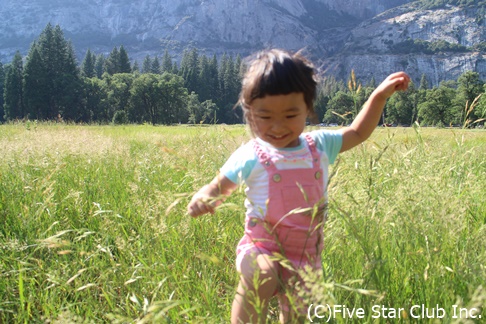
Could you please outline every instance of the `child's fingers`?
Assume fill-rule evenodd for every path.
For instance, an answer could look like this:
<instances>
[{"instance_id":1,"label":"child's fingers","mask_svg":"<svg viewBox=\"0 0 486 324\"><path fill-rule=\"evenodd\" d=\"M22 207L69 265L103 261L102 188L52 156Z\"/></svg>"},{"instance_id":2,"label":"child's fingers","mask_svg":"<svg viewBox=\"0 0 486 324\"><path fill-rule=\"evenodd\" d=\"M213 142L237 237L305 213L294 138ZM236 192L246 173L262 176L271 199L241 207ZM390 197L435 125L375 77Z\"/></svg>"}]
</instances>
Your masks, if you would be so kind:
<instances>
[{"instance_id":1,"label":"child's fingers","mask_svg":"<svg viewBox=\"0 0 486 324\"><path fill-rule=\"evenodd\" d=\"M188 211L187 211L190 216L195 217L208 213L214 213L214 208L209 202L207 199L197 199L189 204L188 209Z\"/></svg>"},{"instance_id":2,"label":"child's fingers","mask_svg":"<svg viewBox=\"0 0 486 324\"><path fill-rule=\"evenodd\" d=\"M392 74L389 76L389 80L394 86L395 91L404 90L406 90L410 81L410 77L404 72L399 72Z\"/></svg>"}]
</instances>

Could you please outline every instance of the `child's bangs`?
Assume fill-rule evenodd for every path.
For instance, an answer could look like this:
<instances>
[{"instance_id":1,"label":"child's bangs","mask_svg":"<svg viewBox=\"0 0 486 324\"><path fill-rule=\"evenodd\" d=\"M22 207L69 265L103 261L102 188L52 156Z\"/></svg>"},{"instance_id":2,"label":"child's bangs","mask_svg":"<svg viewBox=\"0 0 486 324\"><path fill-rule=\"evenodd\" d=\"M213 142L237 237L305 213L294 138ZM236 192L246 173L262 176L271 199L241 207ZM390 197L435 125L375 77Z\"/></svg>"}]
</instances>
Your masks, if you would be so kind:
<instances>
[{"instance_id":1,"label":"child's bangs","mask_svg":"<svg viewBox=\"0 0 486 324\"><path fill-rule=\"evenodd\" d=\"M251 99L261 98L267 95L284 95L296 92L301 92L305 93L309 90L304 83L305 76L291 59L286 57L280 60L275 59L273 62L269 62L264 68L263 72L256 81L251 95Z\"/></svg>"}]
</instances>

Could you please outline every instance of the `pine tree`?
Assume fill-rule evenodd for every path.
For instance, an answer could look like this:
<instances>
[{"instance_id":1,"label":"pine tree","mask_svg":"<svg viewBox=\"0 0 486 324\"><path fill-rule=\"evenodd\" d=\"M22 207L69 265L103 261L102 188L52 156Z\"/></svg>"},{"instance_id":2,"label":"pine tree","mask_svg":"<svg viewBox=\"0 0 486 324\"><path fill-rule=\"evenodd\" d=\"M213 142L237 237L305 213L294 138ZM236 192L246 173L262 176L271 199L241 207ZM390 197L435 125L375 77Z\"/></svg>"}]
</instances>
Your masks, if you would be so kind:
<instances>
[{"instance_id":1,"label":"pine tree","mask_svg":"<svg viewBox=\"0 0 486 324\"><path fill-rule=\"evenodd\" d=\"M84 59L82 63L81 70L81 75L88 78L91 78L96 76L95 66L96 62L96 57L95 55L91 53L90 49L88 49Z\"/></svg>"},{"instance_id":2,"label":"pine tree","mask_svg":"<svg viewBox=\"0 0 486 324\"><path fill-rule=\"evenodd\" d=\"M200 101L202 102L211 99L210 86L210 66L207 57L203 55L199 57L199 70L198 83L199 85L197 94Z\"/></svg>"},{"instance_id":3,"label":"pine tree","mask_svg":"<svg viewBox=\"0 0 486 324\"><path fill-rule=\"evenodd\" d=\"M241 116L239 115L233 110L234 104L237 100L238 95L240 88L240 73L241 59L237 57L237 61L235 62L232 57L228 57L225 53L221 60L219 71L219 75L221 96L218 106L222 110L222 114L226 123L236 123L241 122Z\"/></svg>"},{"instance_id":4,"label":"pine tree","mask_svg":"<svg viewBox=\"0 0 486 324\"><path fill-rule=\"evenodd\" d=\"M151 59L149 55L147 55L144 59L143 63L142 64L142 74L151 73L151 67L152 63Z\"/></svg>"},{"instance_id":5,"label":"pine tree","mask_svg":"<svg viewBox=\"0 0 486 324\"><path fill-rule=\"evenodd\" d=\"M17 51L9 68L6 74L5 80L4 91L4 103L5 119L8 120L21 119L25 117L25 113L23 103L22 80L23 68L22 55Z\"/></svg>"},{"instance_id":6,"label":"pine tree","mask_svg":"<svg viewBox=\"0 0 486 324\"><path fill-rule=\"evenodd\" d=\"M105 60L106 60L103 54L99 54L96 58L95 67L95 73L97 78L100 79L101 79L104 72Z\"/></svg>"},{"instance_id":7,"label":"pine tree","mask_svg":"<svg viewBox=\"0 0 486 324\"><path fill-rule=\"evenodd\" d=\"M209 63L209 71L208 80L206 80L209 86L209 91L210 97L208 98L217 103L218 99L220 96L219 82L218 67L218 63L216 55L214 54L210 62Z\"/></svg>"},{"instance_id":8,"label":"pine tree","mask_svg":"<svg viewBox=\"0 0 486 324\"><path fill-rule=\"evenodd\" d=\"M179 73L183 78L185 87L191 92L193 91L198 93L198 88L199 84L198 80L199 74L198 57L199 57L197 49L193 48L192 50L185 50L182 58Z\"/></svg>"},{"instance_id":9,"label":"pine tree","mask_svg":"<svg viewBox=\"0 0 486 324\"><path fill-rule=\"evenodd\" d=\"M49 98L47 97L48 93L49 80L46 80L46 68L39 52L39 50L35 43L34 43L28 55L23 73L23 85L24 101L26 110L31 118L41 120L52 118L49 113Z\"/></svg>"},{"instance_id":10,"label":"pine tree","mask_svg":"<svg viewBox=\"0 0 486 324\"><path fill-rule=\"evenodd\" d=\"M140 70L139 65L137 61L135 61L133 65L131 70L133 74L134 73L136 74L140 73Z\"/></svg>"},{"instance_id":11,"label":"pine tree","mask_svg":"<svg viewBox=\"0 0 486 324\"><path fill-rule=\"evenodd\" d=\"M157 56L155 56L155 57L152 61L150 71L150 73L158 74L162 74L161 73L160 63Z\"/></svg>"},{"instance_id":12,"label":"pine tree","mask_svg":"<svg viewBox=\"0 0 486 324\"><path fill-rule=\"evenodd\" d=\"M83 92L82 94L83 84L80 75L80 73L73 48L71 43L65 41L65 52L64 59L62 62L62 75L59 79L62 84L61 88L60 109L60 113L63 114L65 119L72 120L76 122L82 121L83 122L87 122L89 118L86 113L83 106Z\"/></svg>"},{"instance_id":13,"label":"pine tree","mask_svg":"<svg viewBox=\"0 0 486 324\"><path fill-rule=\"evenodd\" d=\"M26 110L38 112L40 118L47 119L56 119L59 114L64 115L67 119L71 119L76 121L82 118L82 108L81 81L78 67L72 46L64 37L64 35L59 25L53 27L49 23L39 37L38 41L34 43L31 49L32 56L28 56L30 60L43 62L39 67L28 67L29 74L24 75L24 82L29 89L28 93L29 97L24 99L29 105ZM46 99L43 100L39 99L41 90ZM42 83L34 78L38 78L42 74ZM31 88L36 84L39 88L35 90Z\"/></svg>"},{"instance_id":14,"label":"pine tree","mask_svg":"<svg viewBox=\"0 0 486 324\"><path fill-rule=\"evenodd\" d=\"M172 63L172 59L169 54L167 49L166 49L162 58L161 68L161 72L167 72L172 73L173 64Z\"/></svg>"},{"instance_id":15,"label":"pine tree","mask_svg":"<svg viewBox=\"0 0 486 324\"><path fill-rule=\"evenodd\" d=\"M119 51L118 66L119 68L117 73L130 73L133 71L132 70L129 58L127 53L123 46L124 45L121 45Z\"/></svg>"},{"instance_id":16,"label":"pine tree","mask_svg":"<svg viewBox=\"0 0 486 324\"><path fill-rule=\"evenodd\" d=\"M425 74L422 74L422 75L419 87L420 90L427 90L429 87L427 78Z\"/></svg>"},{"instance_id":17,"label":"pine tree","mask_svg":"<svg viewBox=\"0 0 486 324\"><path fill-rule=\"evenodd\" d=\"M108 57L105 62L105 69L104 67L105 72L106 72L111 75L118 73L119 73L120 67L120 58L119 51L117 47L114 47L112 51L110 53Z\"/></svg>"}]
</instances>

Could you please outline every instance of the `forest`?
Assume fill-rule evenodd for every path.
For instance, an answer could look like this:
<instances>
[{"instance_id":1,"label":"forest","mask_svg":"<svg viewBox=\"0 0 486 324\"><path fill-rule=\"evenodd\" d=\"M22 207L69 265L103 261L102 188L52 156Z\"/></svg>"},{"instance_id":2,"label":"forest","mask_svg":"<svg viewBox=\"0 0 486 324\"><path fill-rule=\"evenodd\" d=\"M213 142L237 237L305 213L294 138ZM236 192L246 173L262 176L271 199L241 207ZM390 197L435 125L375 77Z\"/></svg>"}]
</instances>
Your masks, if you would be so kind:
<instances>
[{"instance_id":1,"label":"forest","mask_svg":"<svg viewBox=\"0 0 486 324\"><path fill-rule=\"evenodd\" d=\"M155 125L219 123L234 124L243 122L240 110L235 106L241 85L240 80L244 66L242 58L225 55L221 57L201 55L196 48L185 49L179 62L175 61L166 50L160 57L146 56L141 65L137 62L131 62L123 45L114 48L109 55L96 54L88 50L80 65L77 61L72 44L66 39L60 26L48 24L32 45L26 57L17 52L12 61L5 64L0 63L0 113L0 122L20 120L58 121L95 124L108 124L147 123ZM422 74L420 83L411 85L408 91L395 94L386 105L382 123L396 125L410 125L418 121L421 125L483 127L486 114L486 85L477 72L467 71L456 80L443 81L439 86L430 87L426 76ZM352 120L380 80L358 80L352 72L347 80L338 80L331 76L320 76L315 107L316 114L310 122L316 124L320 123L346 125Z\"/></svg>"}]
</instances>

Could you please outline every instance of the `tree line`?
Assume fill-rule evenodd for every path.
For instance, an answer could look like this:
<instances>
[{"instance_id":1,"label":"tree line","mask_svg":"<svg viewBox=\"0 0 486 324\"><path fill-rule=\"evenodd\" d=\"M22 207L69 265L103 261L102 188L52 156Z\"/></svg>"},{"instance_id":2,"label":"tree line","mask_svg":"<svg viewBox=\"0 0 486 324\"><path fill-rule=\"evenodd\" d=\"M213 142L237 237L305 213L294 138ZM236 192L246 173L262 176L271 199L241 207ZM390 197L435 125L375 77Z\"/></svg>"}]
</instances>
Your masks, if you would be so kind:
<instances>
[{"instance_id":1,"label":"tree line","mask_svg":"<svg viewBox=\"0 0 486 324\"><path fill-rule=\"evenodd\" d=\"M25 59L17 52L12 61L5 65L0 64L0 107L0 121L9 121L23 119L48 120L62 120L80 123L140 123L163 124L186 123L224 123L231 124L243 122L241 112L233 107L241 87L242 60L225 54L221 57L201 55L196 48L184 50L180 63L174 61L166 50L161 57L146 56L141 65L136 62L132 64L123 46L115 47L108 56L101 54L97 55L88 50L81 64L77 64L72 44L66 40L60 27L48 24L30 49ZM427 79L423 75L419 86L412 84L408 91L395 94L386 104L383 123L408 125L417 121L429 125L483 125L486 112L485 84L476 72L469 71L460 76L456 81L444 81L437 87L429 87ZM352 72L347 81L324 76L319 82L315 106L316 114L313 123L349 124L376 86L374 79L363 86Z\"/></svg>"},{"instance_id":2,"label":"tree line","mask_svg":"<svg viewBox=\"0 0 486 324\"><path fill-rule=\"evenodd\" d=\"M81 64L77 64L72 44L66 39L60 27L48 24L32 45L27 56L24 59L18 51L8 65L0 64L0 115L1 121L24 119L47 120L62 120L80 123L143 123L162 124L185 123L238 123L242 121L241 113L232 108L240 90L240 74L241 58L224 55L218 61L215 55L211 58L199 54L197 49L188 49L184 51L180 64L174 62L166 50L162 58L146 56L141 67L136 62L132 65L123 46L115 47L107 57L102 54L97 55L88 50Z\"/></svg>"},{"instance_id":3,"label":"tree line","mask_svg":"<svg viewBox=\"0 0 486 324\"><path fill-rule=\"evenodd\" d=\"M456 80L442 81L438 87L429 87L426 76L422 75L419 85L411 83L407 91L395 93L386 103L382 123L407 126L417 122L423 125L444 127L453 125L458 126L476 127L484 124L486 116L486 85L477 72L466 71ZM354 73L352 73L347 83L334 81L321 83L319 92L316 102L316 109L318 113L318 118L328 123L348 124L352 121L375 87L375 81L371 80L367 85L363 86L356 80Z\"/></svg>"}]
</instances>

